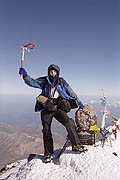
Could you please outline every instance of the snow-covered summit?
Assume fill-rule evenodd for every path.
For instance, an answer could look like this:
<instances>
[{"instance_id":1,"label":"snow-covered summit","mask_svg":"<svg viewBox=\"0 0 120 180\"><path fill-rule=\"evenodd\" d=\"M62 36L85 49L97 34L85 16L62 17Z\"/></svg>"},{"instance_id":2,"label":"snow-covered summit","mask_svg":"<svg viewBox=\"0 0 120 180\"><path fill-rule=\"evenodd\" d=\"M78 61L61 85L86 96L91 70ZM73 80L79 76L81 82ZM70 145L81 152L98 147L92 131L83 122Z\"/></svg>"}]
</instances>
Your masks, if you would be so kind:
<instances>
[{"instance_id":1,"label":"snow-covered summit","mask_svg":"<svg viewBox=\"0 0 120 180\"><path fill-rule=\"evenodd\" d=\"M79 154L79 153L71 151L71 147L68 147L64 153L61 156L58 163L57 163L53 156L53 160L52 162L47 164L43 163L43 155L38 155L32 160L31 160L28 164L27 159L19 161L10 165L9 166L9 170L0 176L0 180L54 180L112 180L114 179L119 180L120 178L120 139L118 139L113 141L112 145L114 146L110 147L109 145L109 141L105 143L104 147L102 149L100 142L95 146L88 146L88 151L84 153Z\"/></svg>"}]
</instances>

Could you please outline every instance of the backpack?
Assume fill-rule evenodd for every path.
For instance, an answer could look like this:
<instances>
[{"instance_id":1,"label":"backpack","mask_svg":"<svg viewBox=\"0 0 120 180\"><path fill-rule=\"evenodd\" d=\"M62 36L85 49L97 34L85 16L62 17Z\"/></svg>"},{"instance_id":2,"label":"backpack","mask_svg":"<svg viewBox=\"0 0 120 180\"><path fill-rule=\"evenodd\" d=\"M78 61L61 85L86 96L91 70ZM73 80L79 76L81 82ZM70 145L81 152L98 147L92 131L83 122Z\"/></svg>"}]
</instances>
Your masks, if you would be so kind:
<instances>
[{"instance_id":1,"label":"backpack","mask_svg":"<svg viewBox=\"0 0 120 180\"><path fill-rule=\"evenodd\" d=\"M75 113L75 121L77 125L80 129L82 131L87 131L89 130L91 126L95 126L96 125L97 127L97 116L96 112L93 108L93 107L87 104L88 105L84 106L83 111L82 109L78 109Z\"/></svg>"}]
</instances>

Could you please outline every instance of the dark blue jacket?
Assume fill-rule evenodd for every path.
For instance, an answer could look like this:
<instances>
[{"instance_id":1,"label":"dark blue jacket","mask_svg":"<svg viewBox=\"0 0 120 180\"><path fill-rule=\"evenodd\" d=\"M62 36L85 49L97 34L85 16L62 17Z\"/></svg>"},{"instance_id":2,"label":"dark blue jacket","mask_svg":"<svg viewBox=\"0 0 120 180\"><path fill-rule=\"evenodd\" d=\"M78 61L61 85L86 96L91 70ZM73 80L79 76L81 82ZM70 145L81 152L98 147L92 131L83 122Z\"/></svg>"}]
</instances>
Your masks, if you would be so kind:
<instances>
[{"instance_id":1,"label":"dark blue jacket","mask_svg":"<svg viewBox=\"0 0 120 180\"><path fill-rule=\"evenodd\" d=\"M57 89L56 89L58 92L60 96L61 97L69 101L71 106L71 110L73 108L78 108L81 103L81 102L75 93L69 85L63 78L59 78L58 81ZM24 77L24 80L26 84L32 87L42 89L42 94L46 97L51 98L51 88L52 86L50 81L49 80L48 76L42 77L36 79L32 79L31 77L27 75L27 76ZM40 105L39 108L38 106L36 110L35 108L35 111L39 111L43 109L42 105L41 107Z\"/></svg>"}]
</instances>

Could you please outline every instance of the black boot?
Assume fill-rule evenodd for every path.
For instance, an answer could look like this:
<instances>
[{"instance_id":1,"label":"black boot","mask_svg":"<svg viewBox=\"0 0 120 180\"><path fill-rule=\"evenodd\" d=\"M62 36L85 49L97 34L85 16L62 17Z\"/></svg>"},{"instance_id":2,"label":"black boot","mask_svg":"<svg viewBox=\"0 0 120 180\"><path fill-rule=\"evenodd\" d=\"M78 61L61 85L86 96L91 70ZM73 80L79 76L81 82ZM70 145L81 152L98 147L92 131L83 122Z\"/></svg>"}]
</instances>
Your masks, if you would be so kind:
<instances>
[{"instance_id":1,"label":"black boot","mask_svg":"<svg viewBox=\"0 0 120 180\"><path fill-rule=\"evenodd\" d=\"M47 155L45 155L44 163L45 162L46 163L50 163L51 161L51 155L49 154Z\"/></svg>"}]
</instances>

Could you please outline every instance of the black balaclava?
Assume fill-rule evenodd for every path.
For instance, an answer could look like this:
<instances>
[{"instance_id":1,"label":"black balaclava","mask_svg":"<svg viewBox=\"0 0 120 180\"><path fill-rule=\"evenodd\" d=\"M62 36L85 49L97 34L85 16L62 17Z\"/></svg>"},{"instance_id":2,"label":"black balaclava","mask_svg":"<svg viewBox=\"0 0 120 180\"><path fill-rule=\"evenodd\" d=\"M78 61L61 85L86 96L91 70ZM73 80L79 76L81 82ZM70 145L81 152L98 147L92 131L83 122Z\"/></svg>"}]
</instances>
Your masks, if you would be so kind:
<instances>
[{"instance_id":1,"label":"black balaclava","mask_svg":"<svg viewBox=\"0 0 120 180\"><path fill-rule=\"evenodd\" d=\"M48 67L48 76L51 83L53 87L56 86L56 85L58 82L59 75L60 71L60 67L59 69L58 65L52 64ZM57 73L58 74L54 77L50 75L50 70L55 70Z\"/></svg>"}]
</instances>

